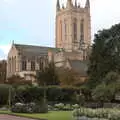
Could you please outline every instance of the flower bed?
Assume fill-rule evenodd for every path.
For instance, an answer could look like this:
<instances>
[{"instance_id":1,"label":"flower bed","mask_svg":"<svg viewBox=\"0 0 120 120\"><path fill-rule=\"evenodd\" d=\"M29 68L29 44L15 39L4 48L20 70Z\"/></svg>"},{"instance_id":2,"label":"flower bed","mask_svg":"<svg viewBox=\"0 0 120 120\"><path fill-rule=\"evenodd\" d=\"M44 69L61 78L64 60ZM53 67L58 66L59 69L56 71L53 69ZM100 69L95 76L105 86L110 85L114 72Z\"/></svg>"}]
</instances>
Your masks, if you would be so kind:
<instances>
[{"instance_id":1,"label":"flower bed","mask_svg":"<svg viewBox=\"0 0 120 120\"><path fill-rule=\"evenodd\" d=\"M95 109L85 108L81 108L79 109L75 109L73 112L73 116L75 120L120 120L120 110L116 109Z\"/></svg>"},{"instance_id":2,"label":"flower bed","mask_svg":"<svg viewBox=\"0 0 120 120\"><path fill-rule=\"evenodd\" d=\"M71 111L80 107L79 106L78 104L74 104L74 105L69 104L57 103L59 104L55 104L51 106L52 105L48 105L48 110L51 111Z\"/></svg>"},{"instance_id":3,"label":"flower bed","mask_svg":"<svg viewBox=\"0 0 120 120\"><path fill-rule=\"evenodd\" d=\"M16 104L12 106L11 111L17 113L47 113L48 111L48 109L47 104L43 103L42 104L30 103L26 104L22 103L16 103Z\"/></svg>"}]
</instances>

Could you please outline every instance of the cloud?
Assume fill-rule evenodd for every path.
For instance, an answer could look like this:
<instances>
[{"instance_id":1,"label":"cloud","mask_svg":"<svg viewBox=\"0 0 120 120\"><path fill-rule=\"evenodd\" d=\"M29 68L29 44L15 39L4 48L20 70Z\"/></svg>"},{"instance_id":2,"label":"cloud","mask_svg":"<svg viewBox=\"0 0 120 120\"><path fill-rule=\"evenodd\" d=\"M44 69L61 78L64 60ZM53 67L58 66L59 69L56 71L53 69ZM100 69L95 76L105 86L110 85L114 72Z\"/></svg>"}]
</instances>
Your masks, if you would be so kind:
<instances>
[{"instance_id":1,"label":"cloud","mask_svg":"<svg viewBox=\"0 0 120 120\"><path fill-rule=\"evenodd\" d=\"M3 51L0 49L0 60L1 60L5 59L5 55Z\"/></svg>"},{"instance_id":2,"label":"cloud","mask_svg":"<svg viewBox=\"0 0 120 120\"><path fill-rule=\"evenodd\" d=\"M3 45L1 46L0 47L0 48L3 52L4 54L8 54L8 53L10 49L11 45Z\"/></svg>"},{"instance_id":3,"label":"cloud","mask_svg":"<svg viewBox=\"0 0 120 120\"><path fill-rule=\"evenodd\" d=\"M40 0L13 0L11 1L15 1L15 4L14 2L10 2L11 0L9 0L8 3L10 4L6 4L7 1L2 4L3 9L0 12L0 18L2 18L2 20L0 20L0 31L4 31L1 33L0 34L0 38L2 38L0 42L2 41L2 44L6 44L11 40L15 40L15 42L20 43L26 44L29 42L33 44L35 43L37 44L44 45L48 45L50 46L54 44L50 41L53 41L53 36L54 26L53 28L54 20L54 14L53 9L52 2L47 0L44 2ZM1 8L1 4L0 6Z\"/></svg>"},{"instance_id":4,"label":"cloud","mask_svg":"<svg viewBox=\"0 0 120 120\"><path fill-rule=\"evenodd\" d=\"M10 49L11 45L0 45L0 61L2 59L6 59L7 57L7 55Z\"/></svg>"},{"instance_id":5,"label":"cloud","mask_svg":"<svg viewBox=\"0 0 120 120\"><path fill-rule=\"evenodd\" d=\"M45 46L54 46L55 40L55 23L56 5L56 1L58 0L0 0L0 46L4 47L0 48L5 54L8 52L8 48L4 46L8 46L13 39L16 43L27 44L35 44ZM91 2L91 12L92 32L92 36L99 30L104 28L108 28L112 25L119 22L120 20L120 9L119 11L120 0L90 0ZM86 0L79 0L77 1L81 2L82 6L85 4ZM61 0L61 3L65 3L67 1L65 0Z\"/></svg>"}]
</instances>

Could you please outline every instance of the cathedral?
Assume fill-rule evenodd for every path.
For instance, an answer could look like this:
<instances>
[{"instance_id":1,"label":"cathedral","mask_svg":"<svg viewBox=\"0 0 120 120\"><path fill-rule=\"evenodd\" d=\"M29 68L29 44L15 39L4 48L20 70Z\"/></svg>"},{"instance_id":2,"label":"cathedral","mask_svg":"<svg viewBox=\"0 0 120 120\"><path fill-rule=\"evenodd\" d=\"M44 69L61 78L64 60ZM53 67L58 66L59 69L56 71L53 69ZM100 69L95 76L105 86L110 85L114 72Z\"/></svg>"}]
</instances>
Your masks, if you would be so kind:
<instances>
[{"instance_id":1,"label":"cathedral","mask_svg":"<svg viewBox=\"0 0 120 120\"><path fill-rule=\"evenodd\" d=\"M87 68L87 62L90 50L91 42L91 27L90 6L90 1L86 0L86 3L84 7L81 7L77 0L74 1L74 4L72 0L67 0L67 1L66 5L61 5L60 0L57 0L56 9L56 21L55 26L56 24L55 33L55 41L56 43L55 48L49 47L38 46L30 45L15 44L13 41L13 43L10 50L8 54L7 63L7 78L11 77L13 75L19 75L25 79L26 80L30 80L34 83L35 79L36 70L41 70L41 71L52 61L54 62L56 67L59 68L73 69L73 70L78 72L81 75L78 77L83 78L83 79L87 77L87 72L86 74Z\"/></svg>"}]
</instances>

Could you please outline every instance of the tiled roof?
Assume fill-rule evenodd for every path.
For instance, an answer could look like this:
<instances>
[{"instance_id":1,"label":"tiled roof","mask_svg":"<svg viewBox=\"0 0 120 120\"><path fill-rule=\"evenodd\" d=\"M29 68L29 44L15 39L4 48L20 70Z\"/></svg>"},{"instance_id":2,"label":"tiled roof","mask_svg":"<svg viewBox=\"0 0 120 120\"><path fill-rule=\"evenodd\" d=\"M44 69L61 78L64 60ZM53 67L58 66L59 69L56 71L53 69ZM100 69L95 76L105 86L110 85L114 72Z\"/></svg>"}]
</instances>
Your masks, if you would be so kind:
<instances>
[{"instance_id":1,"label":"tiled roof","mask_svg":"<svg viewBox=\"0 0 120 120\"><path fill-rule=\"evenodd\" d=\"M73 60L69 60L71 66L73 70L79 73L81 74L79 75L86 76L87 76L88 64L88 62L87 61Z\"/></svg>"},{"instance_id":2,"label":"tiled roof","mask_svg":"<svg viewBox=\"0 0 120 120\"><path fill-rule=\"evenodd\" d=\"M27 56L38 56L47 55L49 50L54 50L52 51L56 50L56 48L50 47L39 46L29 45L15 44L13 45L17 48L16 49L20 51L21 55L29 57Z\"/></svg>"}]
</instances>

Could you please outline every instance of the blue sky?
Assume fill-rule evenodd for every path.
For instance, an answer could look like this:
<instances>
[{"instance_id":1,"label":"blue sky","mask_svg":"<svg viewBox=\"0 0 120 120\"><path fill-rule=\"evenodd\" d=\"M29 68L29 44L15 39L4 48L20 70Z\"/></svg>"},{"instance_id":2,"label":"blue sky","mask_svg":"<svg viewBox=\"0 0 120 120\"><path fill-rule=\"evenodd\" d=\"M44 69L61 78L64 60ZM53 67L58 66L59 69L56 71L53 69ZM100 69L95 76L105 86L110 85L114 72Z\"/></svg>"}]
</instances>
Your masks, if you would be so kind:
<instances>
[{"instance_id":1,"label":"blue sky","mask_svg":"<svg viewBox=\"0 0 120 120\"><path fill-rule=\"evenodd\" d=\"M46 46L54 46L55 40L54 28L55 22L55 16L56 0L0 0L0 59L2 59L6 57L11 45L13 39L15 43L28 44L32 44ZM98 31L99 30L104 28L108 28L112 25L116 23L119 23L120 19L120 9L119 11L120 0L91 0L91 11L92 31L92 35ZM86 0L78 0L83 6ZM61 0L61 3L65 3L67 1L65 0Z\"/></svg>"}]
</instances>

